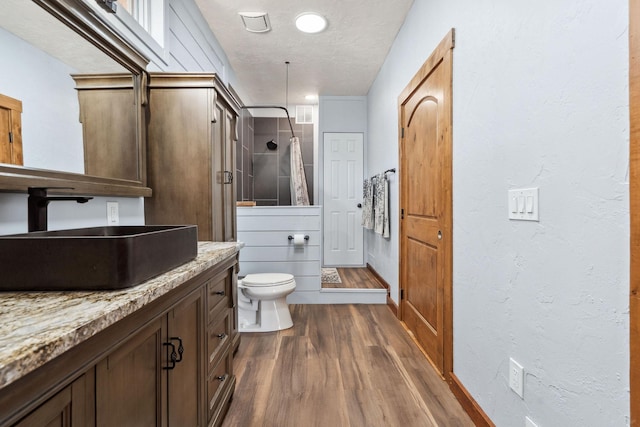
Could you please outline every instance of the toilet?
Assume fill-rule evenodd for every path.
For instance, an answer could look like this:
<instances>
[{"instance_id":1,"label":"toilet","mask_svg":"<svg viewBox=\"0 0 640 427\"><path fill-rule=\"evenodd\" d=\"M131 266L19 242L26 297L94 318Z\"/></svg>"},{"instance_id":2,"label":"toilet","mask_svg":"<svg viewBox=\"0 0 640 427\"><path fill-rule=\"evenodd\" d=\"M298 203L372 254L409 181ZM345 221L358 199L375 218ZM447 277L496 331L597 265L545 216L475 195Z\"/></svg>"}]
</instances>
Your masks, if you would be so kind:
<instances>
[{"instance_id":1,"label":"toilet","mask_svg":"<svg viewBox=\"0 0 640 427\"><path fill-rule=\"evenodd\" d=\"M240 332L266 332L287 329L293 326L291 315L285 298L294 291L296 286L294 276L290 274L278 273L248 274L238 281L238 306L239 328Z\"/></svg>"}]
</instances>

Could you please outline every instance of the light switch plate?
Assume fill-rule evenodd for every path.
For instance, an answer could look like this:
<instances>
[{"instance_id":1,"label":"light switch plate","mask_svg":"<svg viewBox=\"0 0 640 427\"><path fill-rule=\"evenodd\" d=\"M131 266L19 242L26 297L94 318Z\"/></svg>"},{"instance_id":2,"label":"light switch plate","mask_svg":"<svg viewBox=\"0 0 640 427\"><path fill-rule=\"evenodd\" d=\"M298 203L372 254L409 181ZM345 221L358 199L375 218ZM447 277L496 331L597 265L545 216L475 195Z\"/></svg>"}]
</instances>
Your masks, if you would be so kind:
<instances>
[{"instance_id":1,"label":"light switch plate","mask_svg":"<svg viewBox=\"0 0 640 427\"><path fill-rule=\"evenodd\" d=\"M115 226L119 225L119 207L118 202L108 202L106 203L107 207L107 225L110 226Z\"/></svg>"},{"instance_id":2,"label":"light switch plate","mask_svg":"<svg viewBox=\"0 0 640 427\"><path fill-rule=\"evenodd\" d=\"M510 358L509 362L509 385L512 390L522 398L523 398L524 384L524 370L522 366L512 358Z\"/></svg>"},{"instance_id":3,"label":"light switch plate","mask_svg":"<svg viewBox=\"0 0 640 427\"><path fill-rule=\"evenodd\" d=\"M530 188L526 189L516 189L508 191L508 218L514 220L539 221L539 206L538 202L539 190L538 188Z\"/></svg>"}]
</instances>

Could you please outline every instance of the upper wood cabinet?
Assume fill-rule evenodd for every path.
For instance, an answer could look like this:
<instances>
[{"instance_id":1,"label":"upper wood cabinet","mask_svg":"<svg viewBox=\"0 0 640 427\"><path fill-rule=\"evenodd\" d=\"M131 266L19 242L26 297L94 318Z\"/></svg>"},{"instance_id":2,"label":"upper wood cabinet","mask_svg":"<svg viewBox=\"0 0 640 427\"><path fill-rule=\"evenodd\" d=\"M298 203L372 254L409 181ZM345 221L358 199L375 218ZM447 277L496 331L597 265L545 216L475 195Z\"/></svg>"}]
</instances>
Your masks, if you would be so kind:
<instances>
[{"instance_id":1,"label":"upper wood cabinet","mask_svg":"<svg viewBox=\"0 0 640 427\"><path fill-rule=\"evenodd\" d=\"M236 239L235 199L236 192L233 172L235 168L235 147L239 106L215 74L197 73L151 73L149 79L149 115L147 153L147 183L153 190L153 197L145 201L146 224L198 224L198 240L231 241Z\"/></svg>"},{"instance_id":2,"label":"upper wood cabinet","mask_svg":"<svg viewBox=\"0 0 640 427\"><path fill-rule=\"evenodd\" d=\"M103 75L74 75L78 97L83 134L85 173L89 175L141 182L145 182L145 127L143 122L146 115L143 99L143 90L136 85L136 79L130 74L107 74Z\"/></svg>"}]
</instances>

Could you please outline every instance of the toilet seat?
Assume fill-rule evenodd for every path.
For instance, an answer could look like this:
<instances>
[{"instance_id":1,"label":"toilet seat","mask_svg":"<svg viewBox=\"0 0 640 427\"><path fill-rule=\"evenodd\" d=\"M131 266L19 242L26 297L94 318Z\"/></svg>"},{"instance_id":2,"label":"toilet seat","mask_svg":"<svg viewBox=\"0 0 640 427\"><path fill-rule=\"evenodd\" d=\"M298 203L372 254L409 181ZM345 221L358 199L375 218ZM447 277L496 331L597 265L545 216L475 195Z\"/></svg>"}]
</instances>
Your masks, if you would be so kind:
<instances>
[{"instance_id":1,"label":"toilet seat","mask_svg":"<svg viewBox=\"0 0 640 427\"><path fill-rule=\"evenodd\" d=\"M241 279L242 285L251 287L272 286L277 286L286 285L294 283L294 276L290 274L280 273L260 273L256 274L249 274Z\"/></svg>"}]
</instances>

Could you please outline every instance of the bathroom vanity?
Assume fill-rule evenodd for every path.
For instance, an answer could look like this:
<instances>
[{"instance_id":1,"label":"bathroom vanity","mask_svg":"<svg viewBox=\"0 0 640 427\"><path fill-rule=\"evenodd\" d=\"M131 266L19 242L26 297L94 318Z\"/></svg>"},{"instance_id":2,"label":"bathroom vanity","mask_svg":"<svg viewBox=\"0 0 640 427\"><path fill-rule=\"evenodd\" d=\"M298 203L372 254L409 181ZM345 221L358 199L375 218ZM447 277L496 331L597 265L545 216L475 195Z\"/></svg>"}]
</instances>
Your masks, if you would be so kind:
<instances>
[{"instance_id":1,"label":"bathroom vanity","mask_svg":"<svg viewBox=\"0 0 640 427\"><path fill-rule=\"evenodd\" d=\"M0 426L78 425L83 426L132 426L151 425L174 426L216 426L221 424L234 390L231 318L236 308L232 286L237 267L237 255L242 243L199 242L196 259L136 286L116 291L34 292L0 292Z\"/></svg>"}]
</instances>

